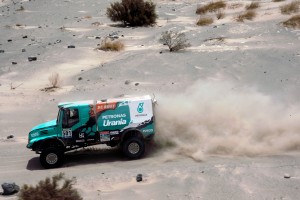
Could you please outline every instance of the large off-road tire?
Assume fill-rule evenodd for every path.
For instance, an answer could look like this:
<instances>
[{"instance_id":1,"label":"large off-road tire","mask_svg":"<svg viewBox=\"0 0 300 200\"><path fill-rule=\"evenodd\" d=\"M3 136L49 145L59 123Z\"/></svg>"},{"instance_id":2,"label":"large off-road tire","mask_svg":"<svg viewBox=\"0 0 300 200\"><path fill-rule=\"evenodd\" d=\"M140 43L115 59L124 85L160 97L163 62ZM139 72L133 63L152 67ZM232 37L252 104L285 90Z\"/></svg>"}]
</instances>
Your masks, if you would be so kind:
<instances>
[{"instance_id":1,"label":"large off-road tire","mask_svg":"<svg viewBox=\"0 0 300 200\"><path fill-rule=\"evenodd\" d=\"M124 141L124 142L122 146L123 153L129 158L132 159L137 159L142 157L145 151L145 145L144 141L137 137L131 137Z\"/></svg>"},{"instance_id":2,"label":"large off-road tire","mask_svg":"<svg viewBox=\"0 0 300 200\"><path fill-rule=\"evenodd\" d=\"M60 150L56 148L48 148L44 150L43 150L41 154L40 155L40 162L43 167L47 169L60 167L63 163L64 155L63 151Z\"/></svg>"}]
</instances>

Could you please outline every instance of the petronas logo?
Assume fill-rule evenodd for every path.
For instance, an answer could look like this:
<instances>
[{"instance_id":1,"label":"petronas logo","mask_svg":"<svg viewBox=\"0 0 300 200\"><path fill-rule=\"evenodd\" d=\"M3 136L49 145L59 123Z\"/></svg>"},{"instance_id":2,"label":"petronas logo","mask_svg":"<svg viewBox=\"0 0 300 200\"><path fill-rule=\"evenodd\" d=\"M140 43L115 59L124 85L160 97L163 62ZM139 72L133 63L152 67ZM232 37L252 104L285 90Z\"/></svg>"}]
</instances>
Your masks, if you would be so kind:
<instances>
[{"instance_id":1,"label":"petronas logo","mask_svg":"<svg viewBox=\"0 0 300 200\"><path fill-rule=\"evenodd\" d=\"M144 103L142 102L141 104L140 102L137 108L137 112L139 113L142 113L143 111L143 107Z\"/></svg>"}]
</instances>

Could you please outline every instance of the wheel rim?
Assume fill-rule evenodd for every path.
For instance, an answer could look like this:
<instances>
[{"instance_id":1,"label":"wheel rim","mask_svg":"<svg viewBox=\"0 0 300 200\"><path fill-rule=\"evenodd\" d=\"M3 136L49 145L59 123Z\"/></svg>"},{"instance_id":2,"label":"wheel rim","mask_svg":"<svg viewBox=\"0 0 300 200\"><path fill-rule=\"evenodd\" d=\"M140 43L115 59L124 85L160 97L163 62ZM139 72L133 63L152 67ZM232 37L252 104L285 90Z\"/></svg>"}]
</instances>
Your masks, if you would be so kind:
<instances>
[{"instance_id":1,"label":"wheel rim","mask_svg":"<svg viewBox=\"0 0 300 200\"><path fill-rule=\"evenodd\" d=\"M134 142L132 143L130 143L128 147L128 151L132 154L136 154L140 151L140 147L138 143Z\"/></svg>"},{"instance_id":2,"label":"wheel rim","mask_svg":"<svg viewBox=\"0 0 300 200\"><path fill-rule=\"evenodd\" d=\"M58 157L55 153L51 153L47 155L46 158L46 162L49 164L54 164L58 161Z\"/></svg>"}]
</instances>

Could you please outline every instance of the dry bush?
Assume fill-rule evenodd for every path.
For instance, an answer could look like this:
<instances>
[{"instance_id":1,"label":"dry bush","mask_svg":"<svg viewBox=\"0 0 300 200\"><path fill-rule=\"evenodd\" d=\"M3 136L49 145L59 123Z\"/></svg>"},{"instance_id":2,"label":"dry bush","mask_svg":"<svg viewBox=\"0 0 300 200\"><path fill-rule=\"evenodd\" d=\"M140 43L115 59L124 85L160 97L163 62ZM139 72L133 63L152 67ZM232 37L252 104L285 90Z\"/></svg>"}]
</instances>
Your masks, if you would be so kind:
<instances>
[{"instance_id":1,"label":"dry bush","mask_svg":"<svg viewBox=\"0 0 300 200\"><path fill-rule=\"evenodd\" d=\"M75 180L73 179L69 179L65 178L63 173L59 173L61 174L55 175L50 179L48 176L45 180L41 180L35 187L33 186L28 186L27 184L23 185L18 196L18 200L72 200L81 200L83 199L79 194L77 190L73 188L73 187Z\"/></svg>"},{"instance_id":2,"label":"dry bush","mask_svg":"<svg viewBox=\"0 0 300 200\"><path fill-rule=\"evenodd\" d=\"M212 2L207 4L203 6L198 7L196 11L196 14L206 14L208 12L215 12L221 9L226 8L226 3L224 1L220 0L221 1Z\"/></svg>"},{"instance_id":3,"label":"dry bush","mask_svg":"<svg viewBox=\"0 0 300 200\"><path fill-rule=\"evenodd\" d=\"M223 19L225 17L225 13L221 11L218 11L216 15L217 19L220 20L218 19Z\"/></svg>"},{"instance_id":4,"label":"dry bush","mask_svg":"<svg viewBox=\"0 0 300 200\"><path fill-rule=\"evenodd\" d=\"M22 6L18 9L15 10L17 11L24 11L26 9Z\"/></svg>"},{"instance_id":5,"label":"dry bush","mask_svg":"<svg viewBox=\"0 0 300 200\"><path fill-rule=\"evenodd\" d=\"M107 39L103 40L99 47L97 49L105 51L120 51L124 49L124 45L121 41L115 40L117 41L111 41L110 39L106 38Z\"/></svg>"},{"instance_id":6,"label":"dry bush","mask_svg":"<svg viewBox=\"0 0 300 200\"><path fill-rule=\"evenodd\" d=\"M202 17L197 21L197 25L200 26L204 26L209 25L213 23L213 18L209 17Z\"/></svg>"},{"instance_id":7,"label":"dry bush","mask_svg":"<svg viewBox=\"0 0 300 200\"><path fill-rule=\"evenodd\" d=\"M167 31L163 32L160 39L159 38L159 42L163 44L168 46L170 52L173 52L178 51L182 49L184 49L191 46L187 39L186 38L184 33L180 33L175 31Z\"/></svg>"},{"instance_id":8,"label":"dry bush","mask_svg":"<svg viewBox=\"0 0 300 200\"><path fill-rule=\"evenodd\" d=\"M280 8L282 14L288 14L297 13L299 10L299 2L295 1L294 1L290 3L282 6Z\"/></svg>"},{"instance_id":9,"label":"dry bush","mask_svg":"<svg viewBox=\"0 0 300 200\"><path fill-rule=\"evenodd\" d=\"M283 24L285 27L294 28L300 28L300 15L296 15L283 22Z\"/></svg>"},{"instance_id":10,"label":"dry bush","mask_svg":"<svg viewBox=\"0 0 300 200\"><path fill-rule=\"evenodd\" d=\"M81 17L84 19L92 19L92 16L88 15L86 16Z\"/></svg>"},{"instance_id":11,"label":"dry bush","mask_svg":"<svg viewBox=\"0 0 300 200\"><path fill-rule=\"evenodd\" d=\"M246 13L241 14L236 17L236 21L240 22L244 22L244 20L253 20L253 19L256 15L256 13L254 11L250 10L248 11L244 12Z\"/></svg>"},{"instance_id":12,"label":"dry bush","mask_svg":"<svg viewBox=\"0 0 300 200\"><path fill-rule=\"evenodd\" d=\"M247 4L245 8L247 9L245 10L253 10L259 8L260 6L259 2L250 2L252 3L248 5Z\"/></svg>"},{"instance_id":13,"label":"dry bush","mask_svg":"<svg viewBox=\"0 0 300 200\"><path fill-rule=\"evenodd\" d=\"M229 5L228 4L228 9L236 9L241 7L244 5L241 3L233 3Z\"/></svg>"},{"instance_id":14,"label":"dry bush","mask_svg":"<svg viewBox=\"0 0 300 200\"><path fill-rule=\"evenodd\" d=\"M157 16L155 10L156 5L152 2L151 1L137 0L123 0L120 2L111 3L111 4L109 8L107 8L106 14L111 20L115 22L118 21L122 22L124 25L135 26L145 26L152 25L156 23Z\"/></svg>"},{"instance_id":15,"label":"dry bush","mask_svg":"<svg viewBox=\"0 0 300 200\"><path fill-rule=\"evenodd\" d=\"M52 73L49 77L48 79L50 83L52 88L58 88L60 82L60 78L59 74L55 72L56 73Z\"/></svg>"},{"instance_id":16,"label":"dry bush","mask_svg":"<svg viewBox=\"0 0 300 200\"><path fill-rule=\"evenodd\" d=\"M272 2L281 2L286 0L272 0Z\"/></svg>"}]
</instances>

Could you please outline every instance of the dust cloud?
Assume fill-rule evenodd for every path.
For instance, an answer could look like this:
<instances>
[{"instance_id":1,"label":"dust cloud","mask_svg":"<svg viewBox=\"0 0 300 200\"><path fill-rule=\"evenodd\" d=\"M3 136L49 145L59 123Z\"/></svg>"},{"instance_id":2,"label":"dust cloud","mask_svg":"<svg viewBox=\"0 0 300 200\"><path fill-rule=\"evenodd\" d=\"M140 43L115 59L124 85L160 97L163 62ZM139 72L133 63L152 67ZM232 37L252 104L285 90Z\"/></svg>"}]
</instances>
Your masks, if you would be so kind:
<instances>
[{"instance_id":1,"label":"dust cloud","mask_svg":"<svg viewBox=\"0 0 300 200\"><path fill-rule=\"evenodd\" d=\"M275 154L285 152L300 150L300 107L285 104L261 93L252 88L246 88L236 87L233 83L215 82L204 82L200 81L195 84L182 93L173 95L162 95L157 97L158 103L155 108L156 120L156 141L161 147L163 152L173 152L169 155L177 156L178 154L190 157L198 161L203 160L206 155L226 155L253 156Z\"/></svg>"}]
</instances>

